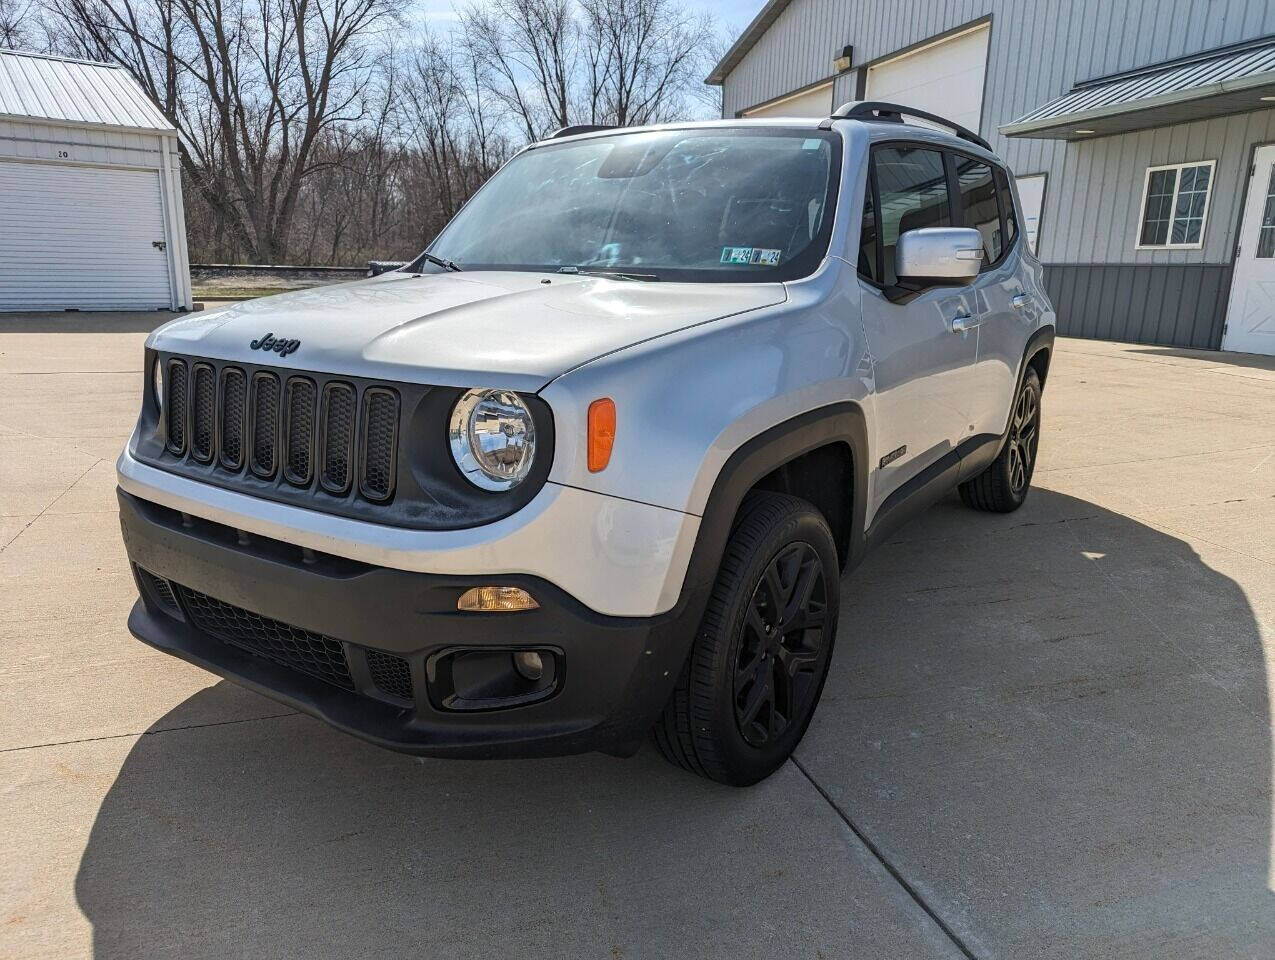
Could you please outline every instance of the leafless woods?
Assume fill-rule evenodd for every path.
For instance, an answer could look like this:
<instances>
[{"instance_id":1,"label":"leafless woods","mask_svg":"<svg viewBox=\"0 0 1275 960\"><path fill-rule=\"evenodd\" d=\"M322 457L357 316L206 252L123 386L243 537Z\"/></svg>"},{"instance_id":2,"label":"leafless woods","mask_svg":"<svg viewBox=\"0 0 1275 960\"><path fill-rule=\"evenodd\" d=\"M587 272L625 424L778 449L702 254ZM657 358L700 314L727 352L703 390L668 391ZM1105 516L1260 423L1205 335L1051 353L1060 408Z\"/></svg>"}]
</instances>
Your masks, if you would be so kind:
<instances>
[{"instance_id":1,"label":"leafless woods","mask_svg":"<svg viewBox=\"0 0 1275 960\"><path fill-rule=\"evenodd\" d=\"M693 14L677 0L471 0L446 31L424 29L412 10L386 0L0 0L0 46L42 46L54 52L117 63L133 74L179 130L191 257L197 262L357 263L370 258L403 259L419 250L514 149L559 127L574 123L638 124L715 113L700 81L720 39L708 17Z\"/></svg>"}]
</instances>

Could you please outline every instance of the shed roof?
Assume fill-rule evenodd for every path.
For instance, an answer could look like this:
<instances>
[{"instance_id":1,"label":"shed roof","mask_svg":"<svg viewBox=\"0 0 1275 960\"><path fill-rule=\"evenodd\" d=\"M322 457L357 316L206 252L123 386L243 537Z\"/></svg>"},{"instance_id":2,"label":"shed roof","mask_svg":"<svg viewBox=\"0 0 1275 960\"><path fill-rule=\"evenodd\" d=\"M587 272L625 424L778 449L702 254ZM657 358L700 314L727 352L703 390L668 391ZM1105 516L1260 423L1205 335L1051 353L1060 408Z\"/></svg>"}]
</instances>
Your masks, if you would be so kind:
<instances>
[{"instance_id":1,"label":"shed roof","mask_svg":"<svg viewBox=\"0 0 1275 960\"><path fill-rule=\"evenodd\" d=\"M0 50L0 116L11 119L42 121L59 125L86 126L168 133L175 133L173 127L127 71L109 64L55 57L27 52Z\"/></svg>"},{"instance_id":2,"label":"shed roof","mask_svg":"<svg viewBox=\"0 0 1275 960\"><path fill-rule=\"evenodd\" d=\"M1239 112L1275 107L1275 36L1266 36L1121 73L1079 82L1070 92L999 128L1005 136L1072 140L1114 134Z\"/></svg>"}]
</instances>

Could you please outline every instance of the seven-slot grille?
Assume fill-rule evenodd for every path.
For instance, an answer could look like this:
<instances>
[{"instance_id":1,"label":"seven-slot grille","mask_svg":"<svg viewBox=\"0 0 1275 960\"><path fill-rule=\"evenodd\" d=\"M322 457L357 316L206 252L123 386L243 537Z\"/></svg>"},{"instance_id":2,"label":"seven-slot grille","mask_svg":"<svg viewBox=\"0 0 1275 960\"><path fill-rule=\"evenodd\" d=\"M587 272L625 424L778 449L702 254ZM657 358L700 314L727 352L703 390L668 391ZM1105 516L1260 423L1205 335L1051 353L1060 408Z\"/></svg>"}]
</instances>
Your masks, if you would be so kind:
<instances>
[{"instance_id":1,"label":"seven-slot grille","mask_svg":"<svg viewBox=\"0 0 1275 960\"><path fill-rule=\"evenodd\" d=\"M361 392L351 383L334 379L321 386L308 376L262 369L250 375L239 367L171 358L166 363L164 418L167 450L175 455L237 474L247 471L263 481L281 478L292 486L307 488L316 485L332 495L345 496L357 491L365 501L389 502L394 492L400 412L399 393L386 386L366 386Z\"/></svg>"}]
</instances>

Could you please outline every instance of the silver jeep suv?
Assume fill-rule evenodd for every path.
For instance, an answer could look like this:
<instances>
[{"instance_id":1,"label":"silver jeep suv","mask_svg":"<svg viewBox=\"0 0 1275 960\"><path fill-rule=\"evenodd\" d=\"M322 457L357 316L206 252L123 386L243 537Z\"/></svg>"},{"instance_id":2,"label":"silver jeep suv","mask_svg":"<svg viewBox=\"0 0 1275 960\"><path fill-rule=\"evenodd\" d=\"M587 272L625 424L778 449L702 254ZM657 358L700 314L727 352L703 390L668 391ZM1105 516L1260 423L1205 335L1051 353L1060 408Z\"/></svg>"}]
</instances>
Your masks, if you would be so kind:
<instances>
[{"instance_id":1,"label":"silver jeep suv","mask_svg":"<svg viewBox=\"0 0 1275 960\"><path fill-rule=\"evenodd\" d=\"M424 755L488 757L601 750L629 756L649 734L669 760L724 783L752 784L777 769L802 737L818 701L833 651L841 577L906 517L954 488L975 509L1010 512L1023 503L1033 474L1054 321L1038 262L1026 243L1011 176L976 134L901 106L858 102L820 120L727 121L620 130L570 128L519 153L475 196L412 265L376 278L245 303L172 321L147 340L143 411L118 465L120 521L140 594L128 624L139 639L388 748Z\"/></svg>"}]
</instances>

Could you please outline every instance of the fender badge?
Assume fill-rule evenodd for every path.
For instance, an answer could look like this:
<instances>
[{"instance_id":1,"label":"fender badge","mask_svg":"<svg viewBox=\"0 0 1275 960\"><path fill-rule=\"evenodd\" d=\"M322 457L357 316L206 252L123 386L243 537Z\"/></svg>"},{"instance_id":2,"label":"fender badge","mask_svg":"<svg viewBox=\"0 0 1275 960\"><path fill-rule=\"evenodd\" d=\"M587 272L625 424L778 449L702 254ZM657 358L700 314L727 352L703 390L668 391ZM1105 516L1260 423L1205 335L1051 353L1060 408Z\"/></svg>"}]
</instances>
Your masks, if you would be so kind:
<instances>
[{"instance_id":1,"label":"fender badge","mask_svg":"<svg viewBox=\"0 0 1275 960\"><path fill-rule=\"evenodd\" d=\"M880 468L883 469L888 465L906 454L907 447L904 445L880 458Z\"/></svg>"},{"instance_id":2,"label":"fender badge","mask_svg":"<svg viewBox=\"0 0 1275 960\"><path fill-rule=\"evenodd\" d=\"M251 349L273 351L285 357L299 349L300 341L296 339L277 338L270 332L258 339L251 341L249 345Z\"/></svg>"}]
</instances>

